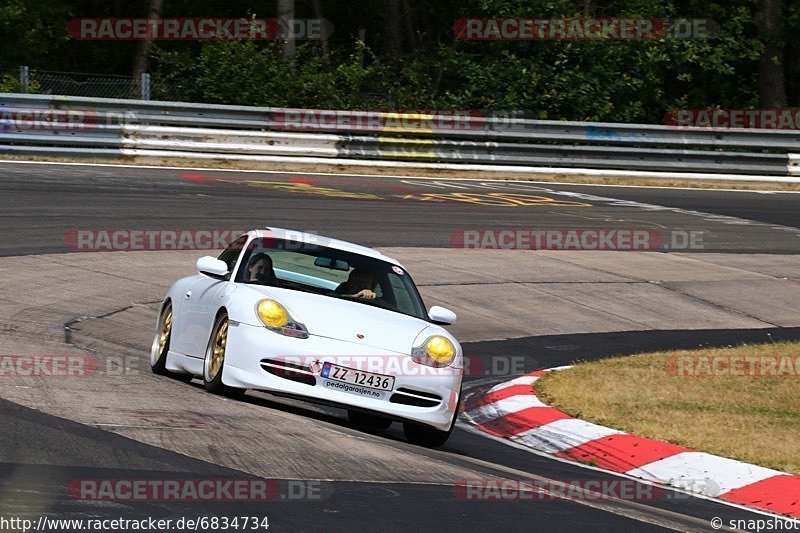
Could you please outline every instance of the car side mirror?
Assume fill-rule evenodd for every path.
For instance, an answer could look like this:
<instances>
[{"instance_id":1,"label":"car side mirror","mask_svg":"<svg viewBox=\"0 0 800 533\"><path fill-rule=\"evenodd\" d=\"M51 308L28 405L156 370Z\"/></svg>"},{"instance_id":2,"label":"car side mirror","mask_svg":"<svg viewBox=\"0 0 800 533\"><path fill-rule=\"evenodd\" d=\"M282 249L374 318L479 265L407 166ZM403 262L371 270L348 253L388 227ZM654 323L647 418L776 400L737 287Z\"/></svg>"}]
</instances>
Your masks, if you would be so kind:
<instances>
[{"instance_id":1,"label":"car side mirror","mask_svg":"<svg viewBox=\"0 0 800 533\"><path fill-rule=\"evenodd\" d=\"M228 273L228 268L226 263L218 259L211 256L205 256L198 259L196 265L197 271L200 273L216 279L223 279Z\"/></svg>"},{"instance_id":2,"label":"car side mirror","mask_svg":"<svg viewBox=\"0 0 800 533\"><path fill-rule=\"evenodd\" d=\"M455 323L457 319L457 315L452 311L440 306L432 306L429 311L428 316L432 323L443 325L451 325Z\"/></svg>"}]
</instances>

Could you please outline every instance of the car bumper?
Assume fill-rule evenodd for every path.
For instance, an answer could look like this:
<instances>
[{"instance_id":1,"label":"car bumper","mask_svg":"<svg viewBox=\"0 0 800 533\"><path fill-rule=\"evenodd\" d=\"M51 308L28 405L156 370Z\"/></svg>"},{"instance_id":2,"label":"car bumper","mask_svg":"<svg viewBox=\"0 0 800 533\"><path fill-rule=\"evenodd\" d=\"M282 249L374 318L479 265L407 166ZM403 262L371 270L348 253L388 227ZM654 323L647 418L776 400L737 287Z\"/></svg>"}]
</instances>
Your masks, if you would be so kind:
<instances>
[{"instance_id":1,"label":"car bumper","mask_svg":"<svg viewBox=\"0 0 800 533\"><path fill-rule=\"evenodd\" d=\"M226 357L222 380L227 386L269 391L333 405L381 414L397 420L417 422L445 431L449 430L456 413L463 373L463 369L450 367L434 368L416 363L406 354L378 350L371 347L328 338L312 336L307 339L296 339L280 335L264 328L239 323L229 329ZM395 378L394 385L390 391L381 391L369 387L344 383L324 378L320 372L326 362ZM294 374L303 377L304 382L274 374L275 361L284 362L309 369L308 374Z\"/></svg>"}]
</instances>

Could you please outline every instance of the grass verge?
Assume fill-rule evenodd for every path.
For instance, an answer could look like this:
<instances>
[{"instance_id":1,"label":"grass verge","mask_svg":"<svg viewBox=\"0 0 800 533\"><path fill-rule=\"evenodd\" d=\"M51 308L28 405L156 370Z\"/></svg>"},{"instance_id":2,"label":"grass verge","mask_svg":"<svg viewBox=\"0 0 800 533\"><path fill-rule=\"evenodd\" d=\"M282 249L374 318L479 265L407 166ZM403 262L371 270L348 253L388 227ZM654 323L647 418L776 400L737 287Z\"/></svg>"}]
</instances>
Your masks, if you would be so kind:
<instances>
[{"instance_id":1,"label":"grass verge","mask_svg":"<svg viewBox=\"0 0 800 533\"><path fill-rule=\"evenodd\" d=\"M780 342L731 348L649 353L576 364L572 369L548 374L536 384L537 395L550 405L576 417L637 435L666 441L698 450L800 475L800 343Z\"/></svg>"}]
</instances>

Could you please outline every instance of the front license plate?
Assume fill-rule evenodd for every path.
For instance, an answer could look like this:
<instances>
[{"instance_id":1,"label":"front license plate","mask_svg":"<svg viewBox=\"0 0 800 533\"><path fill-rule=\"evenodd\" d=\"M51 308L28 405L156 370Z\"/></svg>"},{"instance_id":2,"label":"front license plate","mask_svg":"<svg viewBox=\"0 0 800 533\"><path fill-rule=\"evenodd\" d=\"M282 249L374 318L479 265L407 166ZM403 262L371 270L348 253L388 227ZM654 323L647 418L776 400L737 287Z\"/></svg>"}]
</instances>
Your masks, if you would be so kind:
<instances>
[{"instance_id":1,"label":"front license plate","mask_svg":"<svg viewBox=\"0 0 800 533\"><path fill-rule=\"evenodd\" d=\"M395 377L377 374L349 368L326 362L323 367L321 372L321 376L328 379L383 391L390 391L394 388Z\"/></svg>"}]
</instances>

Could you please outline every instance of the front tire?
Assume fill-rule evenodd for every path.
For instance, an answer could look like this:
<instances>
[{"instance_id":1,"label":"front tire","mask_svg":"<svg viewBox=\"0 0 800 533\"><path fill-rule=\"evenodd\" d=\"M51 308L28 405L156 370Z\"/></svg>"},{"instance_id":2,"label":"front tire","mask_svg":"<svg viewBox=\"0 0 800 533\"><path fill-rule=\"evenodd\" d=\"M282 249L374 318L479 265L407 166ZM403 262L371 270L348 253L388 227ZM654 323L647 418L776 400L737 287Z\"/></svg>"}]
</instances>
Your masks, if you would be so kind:
<instances>
[{"instance_id":1,"label":"front tire","mask_svg":"<svg viewBox=\"0 0 800 533\"><path fill-rule=\"evenodd\" d=\"M403 425L405 435L408 442L412 444L430 448L436 448L444 445L449 438L455 425L454 422L448 431L444 431L420 424L408 422L404 422Z\"/></svg>"},{"instance_id":2,"label":"front tire","mask_svg":"<svg viewBox=\"0 0 800 533\"><path fill-rule=\"evenodd\" d=\"M229 322L227 313L222 312L215 321L204 359L203 370L203 377L206 390L212 393L225 395L231 397L240 397L246 390L226 386L222 381L223 370L227 345Z\"/></svg>"},{"instance_id":3,"label":"front tire","mask_svg":"<svg viewBox=\"0 0 800 533\"><path fill-rule=\"evenodd\" d=\"M358 411L352 410L348 410L348 419L356 427L368 430L379 431L388 429L392 425L392 420L387 418Z\"/></svg>"},{"instance_id":4,"label":"front tire","mask_svg":"<svg viewBox=\"0 0 800 533\"><path fill-rule=\"evenodd\" d=\"M449 429L446 431L439 430L429 426L410 422L403 422L404 433L409 443L425 447L436 448L445 444L454 430L460 410L462 395L459 390L459 396L457 401L455 411Z\"/></svg>"}]
</instances>

